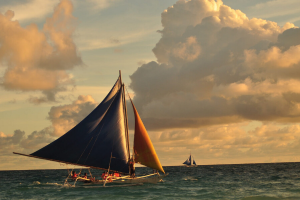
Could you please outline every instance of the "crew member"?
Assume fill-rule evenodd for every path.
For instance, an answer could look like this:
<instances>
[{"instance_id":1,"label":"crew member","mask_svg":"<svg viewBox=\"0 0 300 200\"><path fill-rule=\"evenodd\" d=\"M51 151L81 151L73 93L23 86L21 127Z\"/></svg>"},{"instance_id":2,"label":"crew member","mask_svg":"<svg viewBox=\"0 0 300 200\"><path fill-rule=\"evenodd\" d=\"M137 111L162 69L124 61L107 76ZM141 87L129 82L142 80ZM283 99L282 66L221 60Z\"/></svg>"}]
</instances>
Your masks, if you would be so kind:
<instances>
[{"instance_id":1,"label":"crew member","mask_svg":"<svg viewBox=\"0 0 300 200\"><path fill-rule=\"evenodd\" d=\"M77 175L75 171L73 171L72 174L72 178L77 178L78 174Z\"/></svg>"},{"instance_id":2,"label":"crew member","mask_svg":"<svg viewBox=\"0 0 300 200\"><path fill-rule=\"evenodd\" d=\"M134 159L130 160L129 165L130 169L130 173L131 177L135 177L135 168L133 160Z\"/></svg>"}]
</instances>

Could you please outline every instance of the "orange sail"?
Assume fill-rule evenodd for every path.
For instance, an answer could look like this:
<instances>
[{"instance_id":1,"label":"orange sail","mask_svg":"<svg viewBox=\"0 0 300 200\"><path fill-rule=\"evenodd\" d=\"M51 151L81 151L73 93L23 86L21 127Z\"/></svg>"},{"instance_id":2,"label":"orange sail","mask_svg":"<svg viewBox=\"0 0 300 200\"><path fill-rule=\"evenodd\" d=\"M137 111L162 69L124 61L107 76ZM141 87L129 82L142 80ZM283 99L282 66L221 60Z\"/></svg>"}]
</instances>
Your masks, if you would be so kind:
<instances>
[{"instance_id":1,"label":"orange sail","mask_svg":"<svg viewBox=\"0 0 300 200\"><path fill-rule=\"evenodd\" d=\"M135 158L135 162L142 164L151 168L159 170L164 173L165 173L161 165L159 160L152 143L149 137L145 127L132 101L131 101L133 108L135 116L135 127L134 144L133 151L134 149Z\"/></svg>"}]
</instances>

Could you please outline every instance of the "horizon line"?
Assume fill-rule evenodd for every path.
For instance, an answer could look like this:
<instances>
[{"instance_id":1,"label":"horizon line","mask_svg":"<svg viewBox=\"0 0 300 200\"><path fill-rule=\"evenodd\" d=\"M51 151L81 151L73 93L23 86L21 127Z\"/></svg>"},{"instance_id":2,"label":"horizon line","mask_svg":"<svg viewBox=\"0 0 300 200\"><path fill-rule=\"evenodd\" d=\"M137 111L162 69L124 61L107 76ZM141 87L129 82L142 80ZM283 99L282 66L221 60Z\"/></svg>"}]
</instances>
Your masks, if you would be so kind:
<instances>
[{"instance_id":1,"label":"horizon line","mask_svg":"<svg viewBox=\"0 0 300 200\"><path fill-rule=\"evenodd\" d=\"M246 165L263 164L278 164L283 163L281 164L286 163L300 163L300 161L296 162L279 162L263 163L244 163L228 164L211 164L195 165L196 166L210 166L214 165L212 166L221 165ZM0 170L0 172L3 171L28 171L45 170L66 170L64 169L25 169L17 170L11 169L13 170ZM183 165L183 164L181 165L166 165L162 167L184 167L187 165ZM139 167L134 167L137 168L144 168L147 166L137 166ZM76 169L90 169L85 167L83 168L73 168ZM99 169L94 169L97 170L101 170ZM92 167L91 169L93 169Z\"/></svg>"}]
</instances>

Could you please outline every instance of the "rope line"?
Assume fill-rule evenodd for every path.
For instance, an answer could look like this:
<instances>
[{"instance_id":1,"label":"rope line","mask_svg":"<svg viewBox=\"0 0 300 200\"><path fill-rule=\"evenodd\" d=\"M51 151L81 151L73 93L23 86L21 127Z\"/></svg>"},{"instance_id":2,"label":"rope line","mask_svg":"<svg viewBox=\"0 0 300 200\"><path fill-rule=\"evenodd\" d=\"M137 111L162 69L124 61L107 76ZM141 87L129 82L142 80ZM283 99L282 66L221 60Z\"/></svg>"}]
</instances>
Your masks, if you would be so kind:
<instances>
[{"instance_id":1,"label":"rope line","mask_svg":"<svg viewBox=\"0 0 300 200\"><path fill-rule=\"evenodd\" d=\"M84 150L77 161L76 164L78 163L84 153L91 141L92 141L93 137L91 137L91 138ZM71 171L70 173L68 169L68 176L65 181L64 184L66 184L68 179L69 179L69 178L75 167L76 166L74 166ZM80 174L81 174L82 169L81 167L79 175ZM76 182L77 182L77 178L74 183L74 187Z\"/></svg>"}]
</instances>

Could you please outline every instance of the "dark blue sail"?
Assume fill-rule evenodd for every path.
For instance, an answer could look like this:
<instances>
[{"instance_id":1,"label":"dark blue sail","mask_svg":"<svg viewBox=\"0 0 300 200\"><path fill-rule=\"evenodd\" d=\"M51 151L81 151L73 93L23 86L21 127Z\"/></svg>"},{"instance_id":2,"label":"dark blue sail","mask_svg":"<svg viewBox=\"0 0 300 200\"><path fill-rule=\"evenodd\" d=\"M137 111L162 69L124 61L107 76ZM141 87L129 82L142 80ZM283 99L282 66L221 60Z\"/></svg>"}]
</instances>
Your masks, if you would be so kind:
<instances>
[{"instance_id":1,"label":"dark blue sail","mask_svg":"<svg viewBox=\"0 0 300 200\"><path fill-rule=\"evenodd\" d=\"M80 165L103 169L108 169L125 173L129 173L128 161L129 153L127 149L126 142L124 118L123 96L123 87L120 78L119 78L107 96L89 115L71 130L56 140L43 148L31 154L31 156L67 163Z\"/></svg>"},{"instance_id":2,"label":"dark blue sail","mask_svg":"<svg viewBox=\"0 0 300 200\"><path fill-rule=\"evenodd\" d=\"M193 161L193 165L197 165L194 159Z\"/></svg>"}]
</instances>

